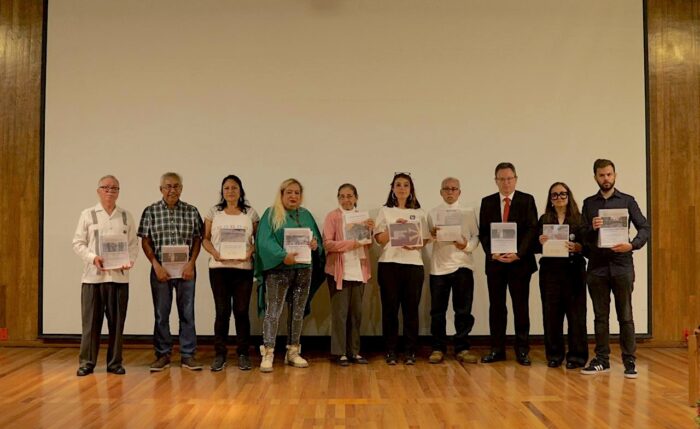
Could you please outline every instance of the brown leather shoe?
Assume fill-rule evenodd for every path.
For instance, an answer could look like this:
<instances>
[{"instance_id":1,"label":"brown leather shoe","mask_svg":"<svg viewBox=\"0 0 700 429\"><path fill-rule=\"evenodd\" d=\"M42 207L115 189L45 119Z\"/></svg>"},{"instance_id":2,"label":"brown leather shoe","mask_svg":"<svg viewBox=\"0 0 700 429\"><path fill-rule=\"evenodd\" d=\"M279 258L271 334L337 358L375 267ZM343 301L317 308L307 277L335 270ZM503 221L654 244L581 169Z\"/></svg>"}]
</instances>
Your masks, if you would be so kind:
<instances>
[{"instance_id":1,"label":"brown leather shoe","mask_svg":"<svg viewBox=\"0 0 700 429\"><path fill-rule=\"evenodd\" d=\"M443 362L444 358L444 354L442 351L438 350L433 350L428 359L429 363L433 364L437 364Z\"/></svg>"},{"instance_id":2,"label":"brown leather shoe","mask_svg":"<svg viewBox=\"0 0 700 429\"><path fill-rule=\"evenodd\" d=\"M150 365L150 372L160 372L170 367L170 356L168 355L163 355L159 357Z\"/></svg>"},{"instance_id":3,"label":"brown leather shoe","mask_svg":"<svg viewBox=\"0 0 700 429\"><path fill-rule=\"evenodd\" d=\"M469 350L462 350L456 356L458 361L465 363L475 364L478 362L478 358L475 354L471 354Z\"/></svg>"}]
</instances>

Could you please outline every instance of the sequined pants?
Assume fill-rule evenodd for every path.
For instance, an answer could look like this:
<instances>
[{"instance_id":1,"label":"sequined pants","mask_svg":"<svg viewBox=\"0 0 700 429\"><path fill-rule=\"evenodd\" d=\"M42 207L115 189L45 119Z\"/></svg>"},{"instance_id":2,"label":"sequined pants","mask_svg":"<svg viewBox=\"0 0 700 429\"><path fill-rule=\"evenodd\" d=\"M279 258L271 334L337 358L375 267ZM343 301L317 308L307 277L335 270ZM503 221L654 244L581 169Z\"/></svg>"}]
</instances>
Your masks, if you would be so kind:
<instances>
[{"instance_id":1,"label":"sequined pants","mask_svg":"<svg viewBox=\"0 0 700 429\"><path fill-rule=\"evenodd\" d=\"M306 303L309 296L312 270L308 268L280 269L269 270L264 273L264 278L266 290L265 296L266 308L263 324L263 340L265 347L274 348L280 319L285 301L289 304L288 325L288 344L299 345Z\"/></svg>"}]
</instances>

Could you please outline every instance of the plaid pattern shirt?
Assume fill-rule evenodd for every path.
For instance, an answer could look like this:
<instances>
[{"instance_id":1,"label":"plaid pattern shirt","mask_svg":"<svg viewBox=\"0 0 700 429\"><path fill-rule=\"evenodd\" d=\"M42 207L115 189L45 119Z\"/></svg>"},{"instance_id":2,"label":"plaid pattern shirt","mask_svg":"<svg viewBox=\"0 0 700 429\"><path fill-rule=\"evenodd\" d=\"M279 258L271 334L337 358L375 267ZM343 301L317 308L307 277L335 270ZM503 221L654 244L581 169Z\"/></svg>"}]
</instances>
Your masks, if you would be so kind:
<instances>
[{"instance_id":1,"label":"plaid pattern shirt","mask_svg":"<svg viewBox=\"0 0 700 429\"><path fill-rule=\"evenodd\" d=\"M173 209L169 209L165 201L161 200L146 207L142 214L138 231L138 236L144 238L151 237L154 247L154 251L158 261L162 261L162 246L169 245L187 245L191 250L193 238L203 238L203 223L197 208L179 200Z\"/></svg>"}]
</instances>

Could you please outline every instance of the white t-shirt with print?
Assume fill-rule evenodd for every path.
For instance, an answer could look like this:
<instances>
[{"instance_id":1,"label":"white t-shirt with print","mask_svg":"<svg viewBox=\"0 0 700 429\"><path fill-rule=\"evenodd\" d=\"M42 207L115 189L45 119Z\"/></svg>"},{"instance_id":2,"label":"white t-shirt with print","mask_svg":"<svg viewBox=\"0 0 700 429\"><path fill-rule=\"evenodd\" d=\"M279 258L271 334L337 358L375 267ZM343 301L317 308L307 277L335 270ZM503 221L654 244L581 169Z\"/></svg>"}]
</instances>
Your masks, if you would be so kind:
<instances>
[{"instance_id":1,"label":"white t-shirt with print","mask_svg":"<svg viewBox=\"0 0 700 429\"><path fill-rule=\"evenodd\" d=\"M246 229L246 241L252 244L253 240L253 225L259 221L259 217L257 213L253 208L249 208L246 213L242 213L234 215L230 215L214 206L210 210L204 219L211 221L211 242L218 252L221 237L221 230L225 228ZM252 261L217 261L210 255L209 268L223 268L252 269Z\"/></svg>"}]
</instances>

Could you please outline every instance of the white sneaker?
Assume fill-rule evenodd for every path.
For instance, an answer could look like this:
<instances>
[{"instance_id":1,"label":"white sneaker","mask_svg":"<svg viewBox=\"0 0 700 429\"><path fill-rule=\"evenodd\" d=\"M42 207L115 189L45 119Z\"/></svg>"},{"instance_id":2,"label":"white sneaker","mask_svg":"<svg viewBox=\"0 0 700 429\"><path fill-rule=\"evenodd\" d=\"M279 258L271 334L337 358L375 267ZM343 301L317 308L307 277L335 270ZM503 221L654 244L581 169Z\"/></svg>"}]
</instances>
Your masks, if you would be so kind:
<instances>
[{"instance_id":1,"label":"white sneaker","mask_svg":"<svg viewBox=\"0 0 700 429\"><path fill-rule=\"evenodd\" d=\"M300 356L300 352L301 346L299 345L287 345L287 350L285 358L285 364L287 364L299 368L307 368L309 365L305 359Z\"/></svg>"},{"instance_id":2,"label":"white sneaker","mask_svg":"<svg viewBox=\"0 0 700 429\"><path fill-rule=\"evenodd\" d=\"M272 372L273 370L274 352L274 348L268 348L261 344L260 349L262 358L260 366L260 372Z\"/></svg>"}]
</instances>

